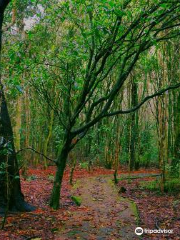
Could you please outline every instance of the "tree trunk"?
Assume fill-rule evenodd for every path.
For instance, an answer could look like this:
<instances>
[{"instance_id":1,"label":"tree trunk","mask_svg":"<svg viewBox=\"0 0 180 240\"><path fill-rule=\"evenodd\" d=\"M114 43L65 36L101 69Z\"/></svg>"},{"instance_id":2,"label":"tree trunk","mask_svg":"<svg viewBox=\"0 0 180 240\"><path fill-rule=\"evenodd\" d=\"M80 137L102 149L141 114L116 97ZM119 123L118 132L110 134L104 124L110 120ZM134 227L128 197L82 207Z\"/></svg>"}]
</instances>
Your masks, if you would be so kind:
<instances>
[{"instance_id":1,"label":"tree trunk","mask_svg":"<svg viewBox=\"0 0 180 240\"><path fill-rule=\"evenodd\" d=\"M6 8L10 1L11 0L0 0L0 53L1 51L2 43L1 39L2 41L2 27L4 16L4 12Z\"/></svg>"},{"instance_id":2,"label":"tree trunk","mask_svg":"<svg viewBox=\"0 0 180 240\"><path fill-rule=\"evenodd\" d=\"M138 135L138 112L134 112L136 113L132 113L131 118L131 130L130 147L130 161L129 165L130 171L139 169L138 168L138 162L136 158L137 158L137 152L136 154ZM138 87L136 81L135 83L134 75L132 78L132 82L131 87L132 85L131 92L131 107L133 107L137 105L138 103Z\"/></svg>"},{"instance_id":3,"label":"tree trunk","mask_svg":"<svg viewBox=\"0 0 180 240\"><path fill-rule=\"evenodd\" d=\"M52 136L53 129L54 115L54 111L52 108L50 115L50 117L48 129L48 135L44 143L44 146L43 151L45 156L47 156L48 147L50 140ZM47 169L48 165L47 160L48 159L44 158L44 169Z\"/></svg>"},{"instance_id":4,"label":"tree trunk","mask_svg":"<svg viewBox=\"0 0 180 240\"><path fill-rule=\"evenodd\" d=\"M174 157L173 157L171 165L172 169L172 175L177 176L175 177L179 177L179 173L180 157L180 94L179 92L177 99L175 115L175 134L174 151Z\"/></svg>"},{"instance_id":5,"label":"tree trunk","mask_svg":"<svg viewBox=\"0 0 180 240\"><path fill-rule=\"evenodd\" d=\"M0 78L0 165L1 169L0 180L0 212L3 212L8 209L15 211L30 211L35 209L24 201L24 197L21 191L21 188L19 174L18 164L15 151L12 128L6 101L1 80L1 75ZM2 43L1 41L2 33L2 26L4 14L4 10L10 1L6 0L0 0L0 52Z\"/></svg>"},{"instance_id":6,"label":"tree trunk","mask_svg":"<svg viewBox=\"0 0 180 240\"><path fill-rule=\"evenodd\" d=\"M24 202L24 197L21 191L18 164L16 156L13 137L13 133L11 123L5 98L2 84L0 83L1 88L0 91L0 132L1 142L0 151L1 149L0 156L0 164L2 169L4 173L7 172L8 176L8 179L5 175L5 174L1 174L0 181L0 208L2 212L5 207L7 207L7 203L8 203L8 207L10 210L21 211L29 211L35 209L32 207Z\"/></svg>"},{"instance_id":7,"label":"tree trunk","mask_svg":"<svg viewBox=\"0 0 180 240\"><path fill-rule=\"evenodd\" d=\"M158 110L157 108L158 114L157 112L158 120L158 131L159 159L159 167L162 172L161 190L162 192L164 191L165 181L165 169L168 158L168 112L166 106L168 106L168 101L167 94L165 94L163 95L158 97L158 104L157 102ZM158 84L159 86L157 87L162 88L163 85L167 84L168 80L167 71L167 63L165 62L164 47L165 47L163 44L162 49L163 50L162 52L158 52L159 67L160 69L159 70L161 75L161 79Z\"/></svg>"},{"instance_id":8,"label":"tree trunk","mask_svg":"<svg viewBox=\"0 0 180 240\"><path fill-rule=\"evenodd\" d=\"M60 202L60 196L62 183L64 172L66 166L68 155L70 151L71 140L67 137L64 140L64 144L58 157L57 162L57 169L54 182L52 193L50 201L50 205L53 209L57 210L59 208Z\"/></svg>"}]
</instances>

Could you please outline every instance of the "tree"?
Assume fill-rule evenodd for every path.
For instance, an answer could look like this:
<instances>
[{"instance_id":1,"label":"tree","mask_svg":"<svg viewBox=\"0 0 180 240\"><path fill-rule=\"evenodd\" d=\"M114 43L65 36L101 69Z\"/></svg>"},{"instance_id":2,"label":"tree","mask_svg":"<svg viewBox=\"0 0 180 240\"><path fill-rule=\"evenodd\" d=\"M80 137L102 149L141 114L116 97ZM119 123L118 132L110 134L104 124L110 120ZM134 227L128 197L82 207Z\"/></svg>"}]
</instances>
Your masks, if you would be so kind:
<instances>
[{"instance_id":1,"label":"tree","mask_svg":"<svg viewBox=\"0 0 180 240\"><path fill-rule=\"evenodd\" d=\"M172 172L174 176L179 176L179 171L180 159L179 161L180 157L180 141L179 143L180 137L180 123L179 125L180 119L180 93L178 93L176 106L175 123L175 135L174 152L174 157L172 161Z\"/></svg>"},{"instance_id":2,"label":"tree","mask_svg":"<svg viewBox=\"0 0 180 240\"><path fill-rule=\"evenodd\" d=\"M96 1L57 1L55 0L50 3L42 3L49 6L44 8L43 19L28 32L26 41L27 47L22 55L20 64L22 68L24 67L29 79L29 83L34 86L40 97L44 108L44 99L49 107L49 112L53 112L54 122L58 126L59 144L59 149L56 162L57 170L50 205L56 209L59 207L59 201L62 179L68 156L70 152L95 124L101 125L104 118L122 114L133 113L150 99L156 96L160 96L168 90L178 88L180 84L173 85L168 87L164 86L154 94L146 97L137 104L137 98L132 104L132 109L122 110L118 103L123 94L123 88L139 59L146 53L162 41L174 38L179 35L180 16L179 15L180 5L179 1L174 0L142 1L127 0L121 1L114 0ZM53 120L49 129L50 134ZM121 125L117 127L121 130ZM53 100L56 95L56 101ZM47 146L44 147L46 152ZM123 98L127 98L125 94ZM133 145L134 152L136 150ZM42 132L42 126L40 126Z\"/></svg>"},{"instance_id":3,"label":"tree","mask_svg":"<svg viewBox=\"0 0 180 240\"><path fill-rule=\"evenodd\" d=\"M35 209L24 201L24 197L21 191L21 188L19 174L19 170L14 144L12 127L7 105L2 83L0 78L0 165L1 169L0 174L0 210L3 211L8 209L18 211L30 211ZM1 51L2 25L4 16L4 12L10 1L8 0L0 0L0 49Z\"/></svg>"},{"instance_id":4,"label":"tree","mask_svg":"<svg viewBox=\"0 0 180 240\"><path fill-rule=\"evenodd\" d=\"M61 36L57 31L57 39L62 43L54 47L50 55L54 52L53 63L60 66L59 79L62 83L61 89L59 89L59 102L53 104L47 82L34 83L38 89L40 94L44 96L48 103L55 111L59 119L59 125L61 125L63 130L63 142L56 162L57 168L50 204L56 210L59 206L59 201L61 185L64 171L69 153L86 134L91 127L106 117L134 112L145 102L155 96L161 95L169 89L178 88L179 84L165 88L152 95L147 97L134 107L128 110L120 110L114 111L112 108L113 103L121 92L123 86L142 54L153 46L164 40L170 39L176 37L179 33L180 17L179 15L180 5L179 1L149 1L148 4L144 1L133 1L129 0L121 2L115 1L83 1L68 1L57 4L57 16L53 16L53 21L51 27L51 32L53 25L59 24L61 30L63 29ZM115 70L119 72L116 76L116 81L107 83L108 76ZM47 54L46 59L47 65L53 65L50 58ZM59 18L59 11L62 13ZM81 15L82 11L86 14Z\"/></svg>"},{"instance_id":5,"label":"tree","mask_svg":"<svg viewBox=\"0 0 180 240\"><path fill-rule=\"evenodd\" d=\"M137 153L136 148L137 150L138 136L138 112L133 112L131 118L131 132L130 137L131 135L130 144L130 162L129 167L131 171L135 169L137 170L138 168ZM135 80L133 75L132 77L131 90L131 106L134 107L138 104L138 87L136 82L136 78Z\"/></svg>"}]
</instances>

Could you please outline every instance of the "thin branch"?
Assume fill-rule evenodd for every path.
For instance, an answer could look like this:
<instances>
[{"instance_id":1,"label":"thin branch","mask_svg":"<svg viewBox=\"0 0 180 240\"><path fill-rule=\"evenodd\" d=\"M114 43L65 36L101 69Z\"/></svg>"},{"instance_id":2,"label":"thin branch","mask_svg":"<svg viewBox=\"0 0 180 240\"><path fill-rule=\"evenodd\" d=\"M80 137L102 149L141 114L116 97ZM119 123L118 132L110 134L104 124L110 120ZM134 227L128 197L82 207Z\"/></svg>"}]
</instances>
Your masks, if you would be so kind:
<instances>
[{"instance_id":1,"label":"thin branch","mask_svg":"<svg viewBox=\"0 0 180 240\"><path fill-rule=\"evenodd\" d=\"M108 117L120 114L126 114L134 112L137 110L145 103L149 100L157 96L160 96L166 92L170 90L172 90L176 89L180 87L180 83L178 83L178 84L170 86L155 93L144 98L138 105L131 109L125 110L120 110L113 112L105 114L104 117L108 116L106 117Z\"/></svg>"},{"instance_id":2,"label":"thin branch","mask_svg":"<svg viewBox=\"0 0 180 240\"><path fill-rule=\"evenodd\" d=\"M36 150L31 147L25 147L27 148L23 148L17 151L16 154L16 155L25 150L31 150L36 153L42 156L48 160L55 163L56 165L57 161L58 160L54 160L46 156L42 153Z\"/></svg>"}]
</instances>

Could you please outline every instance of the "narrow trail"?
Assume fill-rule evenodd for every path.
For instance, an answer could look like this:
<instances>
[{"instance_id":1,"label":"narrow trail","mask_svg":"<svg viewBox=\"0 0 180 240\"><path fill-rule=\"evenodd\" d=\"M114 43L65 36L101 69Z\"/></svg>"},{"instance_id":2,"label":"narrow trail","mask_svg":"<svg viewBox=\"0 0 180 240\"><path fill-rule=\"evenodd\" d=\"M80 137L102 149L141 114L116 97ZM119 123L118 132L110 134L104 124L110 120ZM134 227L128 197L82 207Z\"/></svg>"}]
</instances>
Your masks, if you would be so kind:
<instances>
[{"instance_id":1,"label":"narrow trail","mask_svg":"<svg viewBox=\"0 0 180 240\"><path fill-rule=\"evenodd\" d=\"M100 176L79 180L74 187L72 195L77 196L81 199L82 203L78 210L72 214L71 218L66 222L63 230L57 234L55 239L68 240L73 240L77 239L84 240L126 240L138 240L138 238L135 234L134 231L137 225L137 214L135 205L130 200L126 199L120 197L117 190L112 182L112 176Z\"/></svg>"}]
</instances>

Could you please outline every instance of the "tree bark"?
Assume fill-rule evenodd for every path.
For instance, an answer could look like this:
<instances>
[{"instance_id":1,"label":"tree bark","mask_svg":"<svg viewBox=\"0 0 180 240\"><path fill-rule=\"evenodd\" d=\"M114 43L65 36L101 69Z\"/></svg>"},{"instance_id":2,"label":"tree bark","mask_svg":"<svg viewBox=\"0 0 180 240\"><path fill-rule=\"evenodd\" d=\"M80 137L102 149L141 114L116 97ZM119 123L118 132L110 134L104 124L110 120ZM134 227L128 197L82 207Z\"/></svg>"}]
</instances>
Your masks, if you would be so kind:
<instances>
[{"instance_id":1,"label":"tree bark","mask_svg":"<svg viewBox=\"0 0 180 240\"><path fill-rule=\"evenodd\" d=\"M2 27L4 16L4 12L6 8L10 1L11 0L0 0L0 51L1 53L2 41Z\"/></svg>"},{"instance_id":2,"label":"tree bark","mask_svg":"<svg viewBox=\"0 0 180 240\"><path fill-rule=\"evenodd\" d=\"M60 204L60 196L62 183L65 167L66 169L66 166L68 155L70 151L70 148L71 142L70 138L66 136L64 140L64 144L58 157L57 162L57 169L54 182L52 193L50 201L50 205L53 209L57 210L59 208Z\"/></svg>"},{"instance_id":3,"label":"tree bark","mask_svg":"<svg viewBox=\"0 0 180 240\"><path fill-rule=\"evenodd\" d=\"M136 113L132 113L131 118L131 130L130 147L130 161L129 165L130 171L134 170L138 170L138 164L137 153L137 149L138 131L138 112L134 112ZM136 82L135 81L134 76L132 76L131 93L131 107L133 107L137 105L138 103L138 87Z\"/></svg>"},{"instance_id":4,"label":"tree bark","mask_svg":"<svg viewBox=\"0 0 180 240\"><path fill-rule=\"evenodd\" d=\"M1 74L0 77L0 165L1 169L0 180L0 212L3 212L8 209L14 211L30 211L35 208L31 206L24 201L24 197L21 191L21 188L19 175L19 171L14 144L12 127L10 118L5 97L1 80ZM0 52L1 54L2 38L2 25L4 16L4 12L7 6L10 1L8 0L0 0Z\"/></svg>"},{"instance_id":5,"label":"tree bark","mask_svg":"<svg viewBox=\"0 0 180 240\"><path fill-rule=\"evenodd\" d=\"M24 197L21 191L18 163L17 161L15 149L14 145L13 134L10 117L9 116L7 105L4 93L2 84L0 83L0 119L0 135L1 139L0 156L0 165L5 164L3 170L5 174L6 171L8 175L8 181L4 174L0 177L0 208L2 212L5 207L7 207L7 201L9 206L8 206L10 210L21 211L29 211L35 209L32 207L24 201Z\"/></svg>"},{"instance_id":6,"label":"tree bark","mask_svg":"<svg viewBox=\"0 0 180 240\"><path fill-rule=\"evenodd\" d=\"M179 92L177 99L175 115L175 134L174 151L174 157L173 157L171 165L172 169L172 175L179 177L179 171L180 159L179 161L180 157L180 94Z\"/></svg>"}]
</instances>

